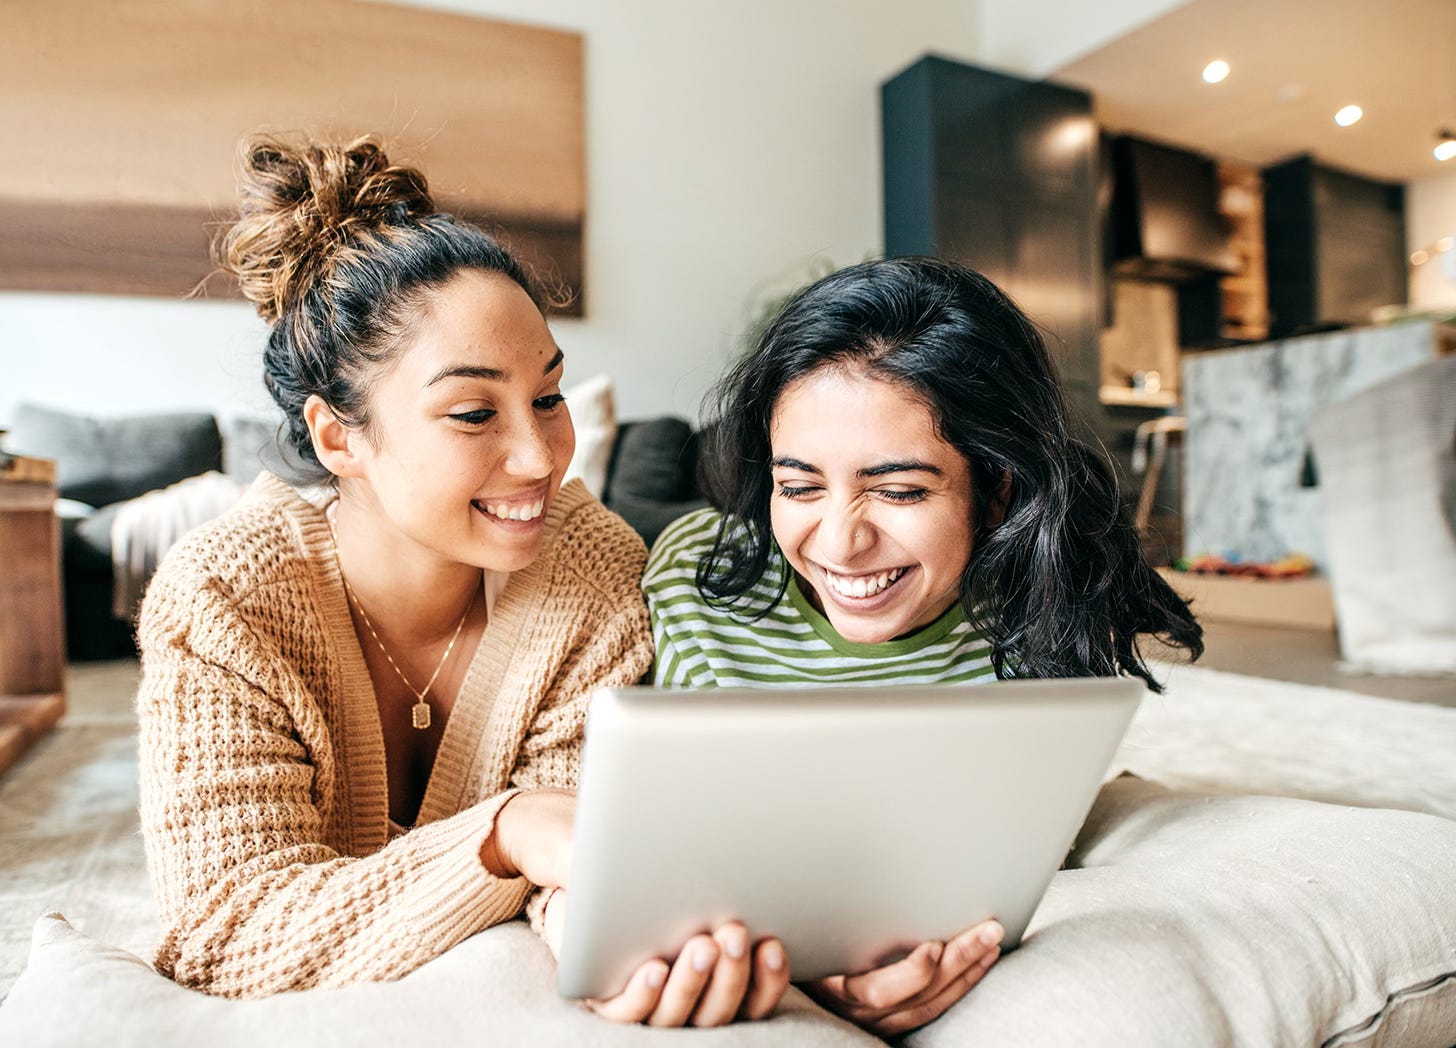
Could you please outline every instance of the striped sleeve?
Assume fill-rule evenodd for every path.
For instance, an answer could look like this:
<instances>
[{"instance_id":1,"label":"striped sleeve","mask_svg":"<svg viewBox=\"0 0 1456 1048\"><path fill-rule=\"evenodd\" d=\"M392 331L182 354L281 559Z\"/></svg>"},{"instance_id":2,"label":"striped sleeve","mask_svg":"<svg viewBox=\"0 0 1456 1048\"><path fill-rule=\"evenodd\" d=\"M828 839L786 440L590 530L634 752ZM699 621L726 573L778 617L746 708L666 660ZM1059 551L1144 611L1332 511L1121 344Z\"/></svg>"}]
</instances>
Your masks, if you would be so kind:
<instances>
[{"instance_id":1,"label":"striped sleeve","mask_svg":"<svg viewBox=\"0 0 1456 1048\"><path fill-rule=\"evenodd\" d=\"M667 630L659 631L654 623L654 638L656 654L653 671L653 684L659 687L674 687L693 688L712 687L716 685L716 679L702 653L697 647L691 635L675 639Z\"/></svg>"},{"instance_id":2,"label":"striped sleeve","mask_svg":"<svg viewBox=\"0 0 1456 1048\"><path fill-rule=\"evenodd\" d=\"M660 687L714 687L717 682L699 642L696 631L704 625L697 611L699 600L696 579L697 565L716 533L720 517L714 510L702 510L681 518L666 529L654 546L644 573L643 587L649 610L656 654L653 671L653 683Z\"/></svg>"}]
</instances>

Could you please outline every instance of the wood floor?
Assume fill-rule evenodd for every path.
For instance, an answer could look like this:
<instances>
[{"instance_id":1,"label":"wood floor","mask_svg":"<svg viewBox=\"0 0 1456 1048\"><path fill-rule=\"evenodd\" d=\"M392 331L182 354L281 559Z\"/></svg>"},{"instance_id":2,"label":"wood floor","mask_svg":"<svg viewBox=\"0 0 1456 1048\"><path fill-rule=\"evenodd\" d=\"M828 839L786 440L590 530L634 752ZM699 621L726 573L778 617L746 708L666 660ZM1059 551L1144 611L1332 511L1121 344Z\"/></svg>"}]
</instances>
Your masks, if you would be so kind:
<instances>
[{"instance_id":1,"label":"wood floor","mask_svg":"<svg viewBox=\"0 0 1456 1048\"><path fill-rule=\"evenodd\" d=\"M1432 703L1456 707L1456 676L1434 677L1403 677L1347 674L1338 669L1341 661L1335 633L1210 621L1204 621L1206 652L1197 665L1217 670L1277 680L1341 689L1378 697Z\"/></svg>"},{"instance_id":2,"label":"wood floor","mask_svg":"<svg viewBox=\"0 0 1456 1048\"><path fill-rule=\"evenodd\" d=\"M1207 621L1205 625L1206 654L1197 664L1206 668L1271 679L1346 690L1384 698L1424 702L1456 707L1456 677L1432 678L1348 675L1339 670L1340 659L1334 633ZM113 713L129 706L136 686L137 666L133 660L98 663L72 663L68 668L68 696L71 717Z\"/></svg>"}]
</instances>

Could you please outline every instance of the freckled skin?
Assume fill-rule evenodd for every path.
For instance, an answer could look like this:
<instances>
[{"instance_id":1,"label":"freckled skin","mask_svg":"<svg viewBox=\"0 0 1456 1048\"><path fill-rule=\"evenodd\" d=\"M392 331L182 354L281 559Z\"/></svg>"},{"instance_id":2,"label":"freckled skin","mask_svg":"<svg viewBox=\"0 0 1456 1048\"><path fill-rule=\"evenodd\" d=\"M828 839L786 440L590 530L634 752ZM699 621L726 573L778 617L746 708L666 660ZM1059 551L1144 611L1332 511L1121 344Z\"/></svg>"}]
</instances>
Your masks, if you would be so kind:
<instances>
[{"instance_id":1,"label":"freckled skin","mask_svg":"<svg viewBox=\"0 0 1456 1048\"><path fill-rule=\"evenodd\" d=\"M369 493L403 538L449 561L500 571L520 570L535 558L543 534L540 526L509 528L487 519L471 503L482 500L521 504L554 497L576 445L569 412L564 404L543 411L541 399L560 392L562 366L542 374L559 351L539 311L520 287L502 275L465 270L432 295L409 343L390 368L373 382L370 395L373 453L366 464ZM430 382L442 369L463 366L504 371L506 381L456 375Z\"/></svg>"},{"instance_id":2,"label":"freckled skin","mask_svg":"<svg viewBox=\"0 0 1456 1048\"><path fill-rule=\"evenodd\" d=\"M874 644L903 636L933 622L958 599L960 578L971 556L973 497L969 463L938 434L930 408L905 388L849 370L829 367L817 370L785 388L776 402L769 430L773 460L792 459L797 465L775 464L771 520L773 532L806 595L846 640ZM826 572L854 576L876 574L906 567L905 575L874 599L847 599L834 589ZM890 463L925 465L931 469L900 470L872 477L861 473Z\"/></svg>"}]
</instances>

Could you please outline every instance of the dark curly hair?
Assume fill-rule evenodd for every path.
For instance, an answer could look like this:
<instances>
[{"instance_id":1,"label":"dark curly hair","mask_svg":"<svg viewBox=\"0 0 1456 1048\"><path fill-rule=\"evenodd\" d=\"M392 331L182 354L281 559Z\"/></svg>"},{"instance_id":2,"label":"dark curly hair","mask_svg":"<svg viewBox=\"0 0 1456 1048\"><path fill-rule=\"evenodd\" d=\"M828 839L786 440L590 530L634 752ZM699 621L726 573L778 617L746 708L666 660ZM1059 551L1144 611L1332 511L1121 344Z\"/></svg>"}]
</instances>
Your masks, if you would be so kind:
<instances>
[{"instance_id":1,"label":"dark curly hair","mask_svg":"<svg viewBox=\"0 0 1456 1048\"><path fill-rule=\"evenodd\" d=\"M968 618L989 639L996 676L1038 678L1134 675L1159 692L1138 645L1139 634L1151 634L1197 658L1203 651L1202 629L1181 597L1148 564L1105 455L1072 435L1067 408L1043 339L1034 325L1004 293L979 273L930 257L865 262L829 275L792 296L752 349L723 378L710 396L704 433L703 486L723 517L712 549L697 569L697 585L711 603L755 613L744 601L773 558L770 424L779 395L788 385L826 365L845 368L904 387L929 405L941 435L969 462L973 486L972 553L960 582L960 600ZM999 505L1006 477L1011 480L1004 506ZM986 524L1004 508L999 524Z\"/></svg>"}]
</instances>

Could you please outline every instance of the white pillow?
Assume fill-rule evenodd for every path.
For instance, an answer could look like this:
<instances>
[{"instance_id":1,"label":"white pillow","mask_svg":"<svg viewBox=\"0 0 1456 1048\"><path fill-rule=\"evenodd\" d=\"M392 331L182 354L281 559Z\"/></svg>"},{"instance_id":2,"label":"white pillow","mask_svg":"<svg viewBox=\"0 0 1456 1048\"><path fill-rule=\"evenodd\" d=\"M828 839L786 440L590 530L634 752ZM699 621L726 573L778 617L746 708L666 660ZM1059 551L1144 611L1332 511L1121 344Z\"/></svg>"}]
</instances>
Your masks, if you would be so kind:
<instances>
[{"instance_id":1,"label":"white pillow","mask_svg":"<svg viewBox=\"0 0 1456 1048\"><path fill-rule=\"evenodd\" d=\"M1058 873L1020 948L1003 957L974 991L934 1023L906 1039L911 1048L1014 1045L1018 1048L1172 1046L1373 1046L1450 1048L1456 1034L1456 822L1426 814L1325 804L1287 798L1183 793L1131 777L1104 786L1068 861L1069 868Z\"/></svg>"},{"instance_id":2,"label":"white pillow","mask_svg":"<svg viewBox=\"0 0 1456 1048\"><path fill-rule=\"evenodd\" d=\"M907 1038L911 1048L1013 1045L1022 1048L1166 1048L1170 1046L1372 1046L1450 1048L1456 1035L1456 822L1435 816L1271 797L1185 794L1133 777L1104 786L1064 870L1057 874L1022 946L1004 956L975 990L939 1020ZM286 994L255 1001L226 1001L181 989L123 950L97 944L52 915L37 923L29 965L0 1009L0 1043L28 1046L104 1043L111 1048L200 1044L256 1048L262 1030L270 1048L331 1043L345 1035L353 1048L420 1043L626 1045L641 1043L644 1031L603 1023L555 996L549 953L519 921L481 933L398 982ZM874 1046L875 1039L817 1010L795 989L774 1021L710 1031L653 1032L653 1038L693 1045Z\"/></svg>"},{"instance_id":3,"label":"white pillow","mask_svg":"<svg viewBox=\"0 0 1456 1048\"><path fill-rule=\"evenodd\" d=\"M57 517L63 519L82 520L88 518L96 512L96 507L77 500L64 498L56 498L54 506L54 511Z\"/></svg>"},{"instance_id":4,"label":"white pillow","mask_svg":"<svg viewBox=\"0 0 1456 1048\"><path fill-rule=\"evenodd\" d=\"M575 430L576 449L563 481L579 478L598 500L603 497L610 460L617 433L612 380L607 375L597 375L563 391Z\"/></svg>"},{"instance_id":5,"label":"white pillow","mask_svg":"<svg viewBox=\"0 0 1456 1048\"><path fill-rule=\"evenodd\" d=\"M287 993L260 999L228 1000L185 989L155 973L145 962L119 948L96 943L54 913L37 922L29 964L0 1008L0 1044L40 1048L99 1044L115 1048L307 1048L338 1044L358 1048L469 1045L473 1048L517 1048L522 1045L566 1045L593 1048L631 1048L645 1039L692 1048L879 1048L878 1040L823 1012L793 988L772 1021L705 1030L652 1031L606 1022L556 994L551 954L522 921L510 922L478 934L398 981Z\"/></svg>"}]
</instances>

